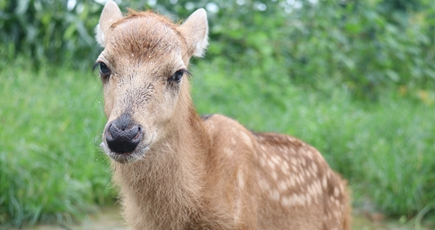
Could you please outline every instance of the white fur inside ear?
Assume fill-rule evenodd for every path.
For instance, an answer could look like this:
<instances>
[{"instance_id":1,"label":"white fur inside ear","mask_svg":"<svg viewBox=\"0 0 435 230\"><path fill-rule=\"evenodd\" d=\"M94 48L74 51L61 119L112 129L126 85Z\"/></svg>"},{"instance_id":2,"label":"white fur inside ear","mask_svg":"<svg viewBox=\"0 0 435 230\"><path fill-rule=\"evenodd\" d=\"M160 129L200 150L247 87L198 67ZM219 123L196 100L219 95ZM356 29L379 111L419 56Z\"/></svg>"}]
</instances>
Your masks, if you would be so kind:
<instances>
[{"instance_id":1,"label":"white fur inside ear","mask_svg":"<svg viewBox=\"0 0 435 230\"><path fill-rule=\"evenodd\" d=\"M206 49L208 45L208 26L205 35L202 40L197 43L193 55L197 57L203 57L205 53Z\"/></svg>"},{"instance_id":2,"label":"white fur inside ear","mask_svg":"<svg viewBox=\"0 0 435 230\"><path fill-rule=\"evenodd\" d=\"M104 34L101 30L100 25L99 23L95 28L96 37L95 35L96 40L101 47L104 47Z\"/></svg>"},{"instance_id":3,"label":"white fur inside ear","mask_svg":"<svg viewBox=\"0 0 435 230\"><path fill-rule=\"evenodd\" d=\"M188 17L188 19L178 28L182 31L188 42L190 47L190 51L193 56L199 57L203 57L205 51L208 44L208 29L207 14L204 9L198 9Z\"/></svg>"},{"instance_id":4,"label":"white fur inside ear","mask_svg":"<svg viewBox=\"0 0 435 230\"><path fill-rule=\"evenodd\" d=\"M105 41L108 36L110 28L112 25L123 17L121 12L118 6L114 1L110 0L105 4L105 5L101 14L99 22L95 30L96 34L96 39L99 44L103 47L105 46Z\"/></svg>"}]
</instances>

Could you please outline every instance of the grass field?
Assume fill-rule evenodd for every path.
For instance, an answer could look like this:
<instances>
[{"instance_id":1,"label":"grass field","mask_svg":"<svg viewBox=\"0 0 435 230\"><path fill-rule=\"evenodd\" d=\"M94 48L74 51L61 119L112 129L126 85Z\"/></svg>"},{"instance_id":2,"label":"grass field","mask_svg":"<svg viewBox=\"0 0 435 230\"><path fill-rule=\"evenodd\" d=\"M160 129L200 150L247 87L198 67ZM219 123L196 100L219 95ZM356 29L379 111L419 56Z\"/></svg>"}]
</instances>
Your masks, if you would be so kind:
<instances>
[{"instance_id":1,"label":"grass field","mask_svg":"<svg viewBox=\"0 0 435 230\"><path fill-rule=\"evenodd\" d=\"M222 113L238 120L249 128L255 130L282 132L302 139L320 150L333 168L344 175L353 191L354 206L378 210L392 217L403 218L424 217L431 220L435 204L435 93L427 91L410 91L406 89L390 89L385 91L376 102L355 100L347 90L330 82L324 83L321 89L315 90L293 85L288 77L263 77L239 68L202 61L192 68L193 97L199 113ZM107 158L98 148L101 132L105 123L102 107L100 84L96 73L76 71L68 68L41 68L36 72L24 62L18 62L0 69L0 226L31 224L38 222L58 222L79 219L94 209L95 205L110 204L115 200L116 193L110 184L110 172Z\"/></svg>"}]
</instances>

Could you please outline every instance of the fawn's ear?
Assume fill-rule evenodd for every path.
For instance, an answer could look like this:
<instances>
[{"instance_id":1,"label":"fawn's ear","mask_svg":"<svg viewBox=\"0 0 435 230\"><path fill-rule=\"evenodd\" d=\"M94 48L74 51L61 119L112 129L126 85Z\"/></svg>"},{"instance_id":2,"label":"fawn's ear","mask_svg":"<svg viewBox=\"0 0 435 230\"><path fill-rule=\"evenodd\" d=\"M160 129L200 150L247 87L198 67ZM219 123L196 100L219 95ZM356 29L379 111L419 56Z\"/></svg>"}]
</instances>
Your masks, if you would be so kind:
<instances>
[{"instance_id":1,"label":"fawn's ear","mask_svg":"<svg viewBox=\"0 0 435 230\"><path fill-rule=\"evenodd\" d=\"M207 15L205 10L201 8L197 10L189 16L187 20L178 28L184 35L188 43L190 55L201 57L204 55L206 48L208 44L208 28Z\"/></svg>"},{"instance_id":2,"label":"fawn's ear","mask_svg":"<svg viewBox=\"0 0 435 230\"><path fill-rule=\"evenodd\" d=\"M119 20L123 17L121 11L118 6L114 1L110 0L105 5L100 17L99 23L96 27L96 39L99 44L103 47L105 46L105 39L107 36L111 25Z\"/></svg>"}]
</instances>

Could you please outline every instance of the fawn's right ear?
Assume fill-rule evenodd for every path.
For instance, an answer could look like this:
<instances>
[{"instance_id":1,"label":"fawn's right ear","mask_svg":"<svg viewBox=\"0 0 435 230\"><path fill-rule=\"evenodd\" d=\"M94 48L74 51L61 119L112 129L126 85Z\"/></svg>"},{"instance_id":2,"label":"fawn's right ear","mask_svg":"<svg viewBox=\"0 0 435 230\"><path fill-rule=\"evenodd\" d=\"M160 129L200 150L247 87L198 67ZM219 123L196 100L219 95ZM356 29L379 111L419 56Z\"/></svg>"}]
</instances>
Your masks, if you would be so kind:
<instances>
[{"instance_id":1,"label":"fawn's right ear","mask_svg":"<svg viewBox=\"0 0 435 230\"><path fill-rule=\"evenodd\" d=\"M202 57L208 44L208 29L207 14L205 10L201 8L192 13L188 18L183 24L179 26L180 31L183 33L187 41L189 48L190 55L198 57Z\"/></svg>"},{"instance_id":2,"label":"fawn's right ear","mask_svg":"<svg viewBox=\"0 0 435 230\"><path fill-rule=\"evenodd\" d=\"M95 29L96 33L96 39L99 44L103 47L105 47L105 39L107 36L111 25L119 20L123 17L121 11L118 6L114 1L110 0L105 4L105 5L101 15L100 18L99 23L96 27Z\"/></svg>"}]
</instances>

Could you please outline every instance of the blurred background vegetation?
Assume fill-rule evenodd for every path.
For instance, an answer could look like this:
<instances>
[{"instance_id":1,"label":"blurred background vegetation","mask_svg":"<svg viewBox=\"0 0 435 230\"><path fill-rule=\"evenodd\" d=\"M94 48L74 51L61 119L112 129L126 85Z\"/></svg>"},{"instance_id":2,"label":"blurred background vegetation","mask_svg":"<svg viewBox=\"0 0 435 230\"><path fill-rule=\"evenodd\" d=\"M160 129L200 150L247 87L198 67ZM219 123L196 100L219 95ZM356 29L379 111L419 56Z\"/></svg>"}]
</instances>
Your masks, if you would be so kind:
<instances>
[{"instance_id":1,"label":"blurred background vegetation","mask_svg":"<svg viewBox=\"0 0 435 230\"><path fill-rule=\"evenodd\" d=\"M155 0L118 1L124 13L127 7L134 9L152 9L170 17L175 21L185 18L196 9L202 7L208 11L210 31L210 43L205 60L193 60L193 97L200 113L222 113L237 119L251 129L282 132L299 137L319 149L334 169L343 174L353 191L355 208L370 212L380 212L390 217L413 222L417 226L423 221L434 220L435 196L435 1L429 0L276 0L264 1L242 0L208 1L173 0L162 2ZM42 222L58 222L79 220L100 205L109 205L116 201L116 191L110 186L110 173L108 159L97 148L105 121L102 111L100 83L90 69L101 49L94 40L93 29L97 23L105 0L26 0L12 1L0 0L0 150L0 226L20 226Z\"/></svg>"}]
</instances>

